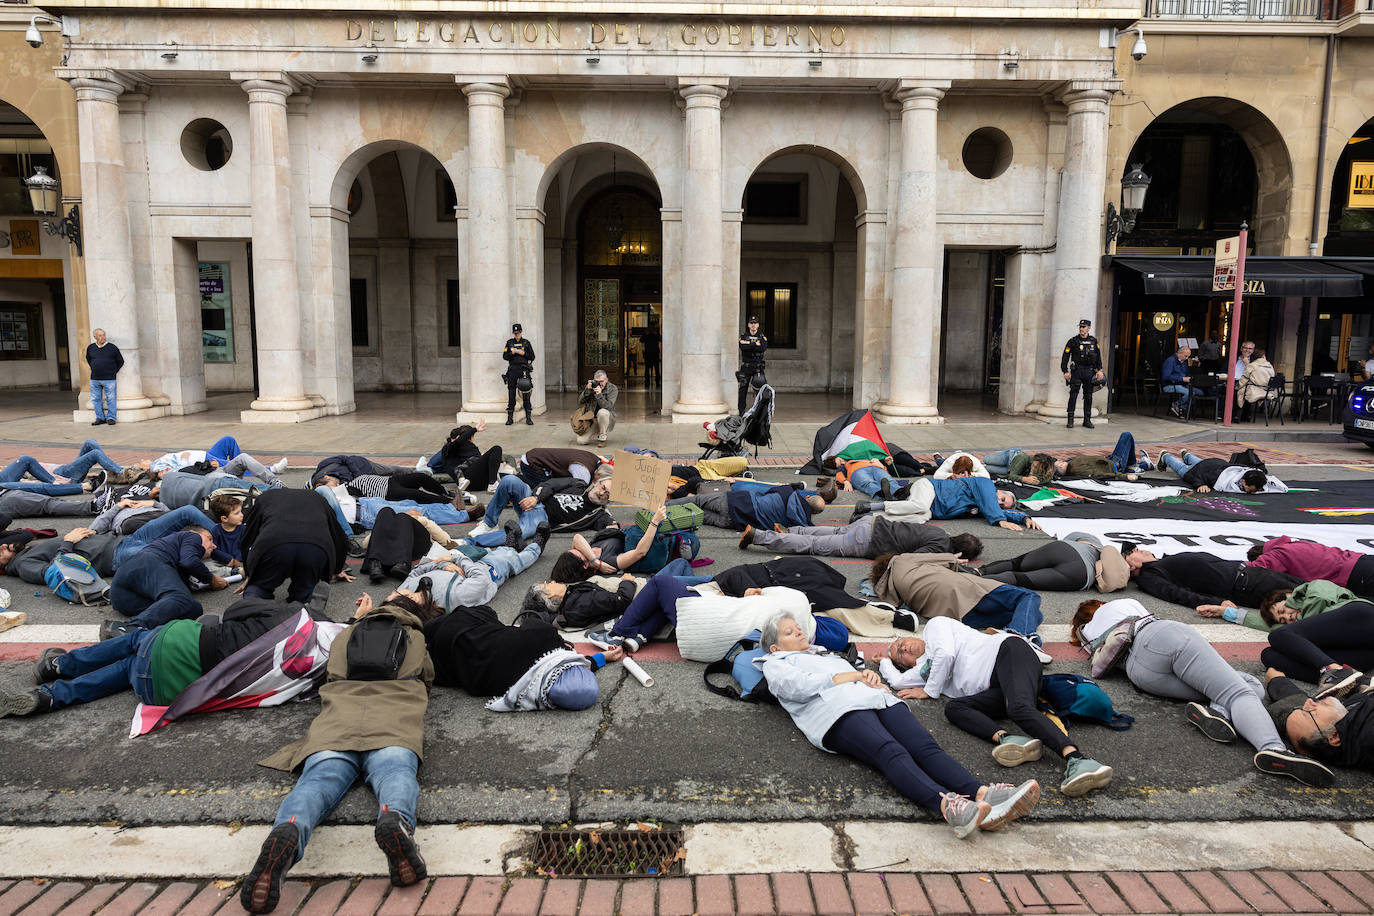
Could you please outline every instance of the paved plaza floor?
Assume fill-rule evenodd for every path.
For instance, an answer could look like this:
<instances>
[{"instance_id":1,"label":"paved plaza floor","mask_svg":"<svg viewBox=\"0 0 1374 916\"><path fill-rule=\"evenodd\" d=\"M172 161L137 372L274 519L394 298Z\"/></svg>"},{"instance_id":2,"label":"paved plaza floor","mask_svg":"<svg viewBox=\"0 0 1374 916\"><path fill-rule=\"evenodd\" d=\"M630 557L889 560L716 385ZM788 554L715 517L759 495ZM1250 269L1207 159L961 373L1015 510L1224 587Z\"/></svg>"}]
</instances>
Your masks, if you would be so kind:
<instances>
[{"instance_id":1,"label":"paved plaza floor","mask_svg":"<svg viewBox=\"0 0 1374 916\"><path fill-rule=\"evenodd\" d=\"M1129 732L1074 724L1085 751L1117 768L1110 788L1076 800L1058 793L1059 768L1044 760L1008 772L993 763L987 746L946 722L936 701L912 701L912 708L949 751L983 780L1038 778L1046 791L1036 812L1007 830L960 844L934 818L902 799L873 770L812 748L779 709L729 702L704 690L701 665L681 660L672 644L652 644L639 657L657 683L644 689L616 665L598 674L602 702L583 712L499 716L463 693L436 689L428 713L418 834L436 881L416 889L391 891L368 825L376 815L369 792L355 789L313 841L279 912L569 913L1368 912L1374 907L1373 775L1343 770L1334 789L1315 789L1255 772L1246 748L1209 743L1183 717L1181 705L1140 694L1120 677L1103 681L1117 708L1137 718ZM196 716L142 738L128 738L133 699L126 694L34 719L0 719L0 916L6 913L239 912L232 882L245 870L292 780L255 762L304 732L318 704ZM441 396L393 396L361 401L359 413L290 427L240 426L237 395L214 398L207 414L93 429L70 422L70 394L0 404L0 463L24 453L56 460L93 431L121 462L208 443L227 433L265 460L287 456L287 485L300 486L318 457L345 451L409 461L439 445L453 419ZM1121 415L1091 431L977 413L936 427L883 427L883 432L915 453L1020 446L1061 452L1106 447L1126 428L1150 451L1165 443L1223 456L1252 441L1273 471L1286 479L1366 479L1374 451L1337 441L1326 424L1287 426L1265 439L1263 424L1221 441L1213 426ZM644 822L687 828L685 877L587 881L539 876L529 856L529 838L543 826ZM87 642L110 609L82 609L6 579L27 625L0 635L0 686L22 685L43 645ZM1129 587L1158 616L1194 623L1236 667L1257 673L1261 635L1151 598ZM809 449L816 428L845 407L821 403L814 417L779 420L774 449L759 462L758 477L787 481ZM1045 636L1057 671L1085 671L1084 656L1067 644L1067 623L1082 594L1044 593ZM649 419L618 425L614 439L690 456L700 431ZM963 518L945 526L984 538L987 561L1018 555L1044 539ZM566 423L545 419L537 427L492 427L483 438L514 453L536 444L565 445ZM704 573L768 557L739 547L734 532L703 528ZM530 571L504 587L491 604L503 620L512 620L528 585L545 579L564 535ZM382 598L390 585L335 585L327 609L341 620L361 591ZM853 588L867 573L867 561L832 560ZM848 520L851 493L818 522ZM207 612L224 610L232 595L202 593ZM43 522L68 531L76 519Z\"/></svg>"}]
</instances>

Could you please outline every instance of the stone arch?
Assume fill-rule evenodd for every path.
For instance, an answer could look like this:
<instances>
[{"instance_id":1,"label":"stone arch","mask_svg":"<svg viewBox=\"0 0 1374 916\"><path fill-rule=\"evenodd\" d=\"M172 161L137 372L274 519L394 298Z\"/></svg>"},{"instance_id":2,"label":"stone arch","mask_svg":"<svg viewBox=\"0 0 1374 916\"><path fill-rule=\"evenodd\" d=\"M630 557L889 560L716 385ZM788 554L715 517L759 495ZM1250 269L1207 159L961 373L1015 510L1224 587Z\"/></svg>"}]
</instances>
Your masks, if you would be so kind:
<instances>
[{"instance_id":1,"label":"stone arch","mask_svg":"<svg viewBox=\"0 0 1374 916\"><path fill-rule=\"evenodd\" d=\"M749 179L771 160L788 155L796 154L811 155L828 162L837 167L841 175L847 180L856 200L858 213L868 209L868 195L858 168L845 155L827 147L810 144L796 144L775 149L755 161L749 170L744 183L737 188L725 188L724 201L739 201L739 205L743 207L743 196Z\"/></svg>"},{"instance_id":2,"label":"stone arch","mask_svg":"<svg viewBox=\"0 0 1374 916\"><path fill-rule=\"evenodd\" d=\"M1130 152L1116 177L1117 183L1129 167L1136 148L1144 134L1154 124L1174 113L1189 112L1210 115L1230 127L1242 138L1254 161L1256 176L1257 194L1251 228L1257 238L1256 255L1284 255L1290 230L1294 192L1294 175L1291 155L1281 133L1272 119L1255 106L1235 98L1208 96L1180 101L1155 117L1131 138Z\"/></svg>"},{"instance_id":3,"label":"stone arch","mask_svg":"<svg viewBox=\"0 0 1374 916\"><path fill-rule=\"evenodd\" d=\"M646 174L661 203L663 199L662 184L659 177L645 159L634 151L618 144L601 141L591 141L570 147L554 158L545 168L537 184L534 200L538 205L542 206L554 182L564 167L584 155L599 153L610 153L626 157L627 175ZM599 176L594 181L601 181Z\"/></svg>"},{"instance_id":4,"label":"stone arch","mask_svg":"<svg viewBox=\"0 0 1374 916\"><path fill-rule=\"evenodd\" d=\"M437 160L461 194L467 185L462 176L455 176L444 157L437 152L411 141L390 139L370 142L356 149L342 160L336 170L329 192L329 203L331 207L346 212L349 192L353 183L364 167L381 155L406 149L418 151Z\"/></svg>"}]
</instances>

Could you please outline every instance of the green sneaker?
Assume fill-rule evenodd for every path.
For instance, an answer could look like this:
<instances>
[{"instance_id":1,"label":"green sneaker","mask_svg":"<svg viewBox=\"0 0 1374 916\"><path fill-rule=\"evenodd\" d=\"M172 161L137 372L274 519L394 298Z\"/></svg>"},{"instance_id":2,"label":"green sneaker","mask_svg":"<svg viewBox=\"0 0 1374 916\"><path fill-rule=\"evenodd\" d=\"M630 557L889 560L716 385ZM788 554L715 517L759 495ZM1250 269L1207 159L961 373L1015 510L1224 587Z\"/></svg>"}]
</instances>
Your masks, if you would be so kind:
<instances>
[{"instance_id":1,"label":"green sneaker","mask_svg":"<svg viewBox=\"0 0 1374 916\"><path fill-rule=\"evenodd\" d=\"M1081 757L1068 759L1066 765L1064 778L1059 789L1064 795L1072 797L1082 796L1095 789L1103 788L1111 782L1113 771L1111 767L1090 758Z\"/></svg>"},{"instance_id":2,"label":"green sneaker","mask_svg":"<svg viewBox=\"0 0 1374 916\"><path fill-rule=\"evenodd\" d=\"M1018 786L1004 783L989 785L982 800L990 805L990 812L979 825L979 829L990 832L995 831L1033 810L1040 798L1041 792L1038 782L1032 778Z\"/></svg>"},{"instance_id":3,"label":"green sneaker","mask_svg":"<svg viewBox=\"0 0 1374 916\"><path fill-rule=\"evenodd\" d=\"M992 753L995 761L1006 767L1013 767L1022 763L1040 759L1042 752L1042 742L1038 739L1008 734L1004 735Z\"/></svg>"}]
</instances>

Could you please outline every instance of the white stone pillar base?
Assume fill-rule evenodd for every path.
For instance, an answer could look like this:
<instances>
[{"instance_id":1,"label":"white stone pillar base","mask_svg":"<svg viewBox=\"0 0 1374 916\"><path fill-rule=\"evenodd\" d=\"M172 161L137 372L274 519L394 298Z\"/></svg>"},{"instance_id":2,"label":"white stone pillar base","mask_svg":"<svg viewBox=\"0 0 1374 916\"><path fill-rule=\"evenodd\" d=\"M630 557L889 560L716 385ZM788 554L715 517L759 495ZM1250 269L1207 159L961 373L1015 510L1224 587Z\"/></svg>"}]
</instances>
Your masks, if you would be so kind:
<instances>
[{"instance_id":1,"label":"white stone pillar base","mask_svg":"<svg viewBox=\"0 0 1374 916\"><path fill-rule=\"evenodd\" d=\"M317 404L311 399L307 398L302 401L295 400L279 402L255 400L249 408L240 412L240 422L248 424L291 424L309 421L325 416L328 412L324 404Z\"/></svg>"},{"instance_id":2,"label":"white stone pillar base","mask_svg":"<svg viewBox=\"0 0 1374 916\"><path fill-rule=\"evenodd\" d=\"M1043 404L1028 411L1028 415L1049 423L1067 421L1067 404ZM1100 410L1094 406L1090 415L1095 423L1100 421L1104 423L1108 422ZM1079 409L1075 413L1075 422L1080 424L1082 419L1081 410L1081 405L1077 405Z\"/></svg>"},{"instance_id":3,"label":"white stone pillar base","mask_svg":"<svg viewBox=\"0 0 1374 916\"><path fill-rule=\"evenodd\" d=\"M699 424L706 420L718 419L733 414L731 409L722 401L712 404L690 404L674 403L671 408L671 422L675 424Z\"/></svg>"},{"instance_id":4,"label":"white stone pillar base","mask_svg":"<svg viewBox=\"0 0 1374 916\"><path fill-rule=\"evenodd\" d=\"M888 404L884 403L875 406L872 411L884 422L896 425L944 425L945 419L938 413L938 409L932 406L913 406Z\"/></svg>"},{"instance_id":5,"label":"white stone pillar base","mask_svg":"<svg viewBox=\"0 0 1374 916\"><path fill-rule=\"evenodd\" d=\"M124 403L119 404L116 418L118 423L131 423L155 419L168 415L170 411L167 406L154 404L149 399L138 399L147 406L125 408ZM93 409L77 409L72 412L73 423L78 424L90 424L97 418Z\"/></svg>"}]
</instances>

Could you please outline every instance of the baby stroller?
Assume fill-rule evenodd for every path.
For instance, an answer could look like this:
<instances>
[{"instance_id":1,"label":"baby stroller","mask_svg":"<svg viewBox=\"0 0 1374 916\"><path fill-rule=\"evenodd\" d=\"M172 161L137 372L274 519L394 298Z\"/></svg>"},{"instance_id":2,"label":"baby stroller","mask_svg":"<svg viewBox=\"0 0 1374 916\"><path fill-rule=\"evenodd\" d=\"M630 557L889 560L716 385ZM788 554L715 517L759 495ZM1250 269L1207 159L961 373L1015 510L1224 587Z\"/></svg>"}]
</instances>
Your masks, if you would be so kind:
<instances>
[{"instance_id":1,"label":"baby stroller","mask_svg":"<svg viewBox=\"0 0 1374 916\"><path fill-rule=\"evenodd\" d=\"M703 423L710 441L698 443L704 449L701 459L748 456L748 445L754 446L754 458L761 446L771 448L771 422L774 410L774 388L765 383L758 389L752 406L741 416L730 415L717 421Z\"/></svg>"}]
</instances>

